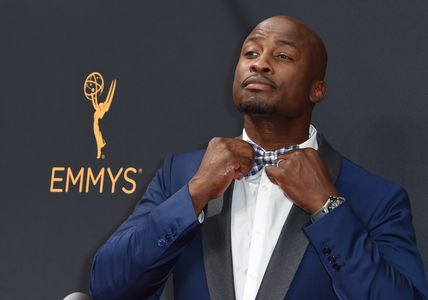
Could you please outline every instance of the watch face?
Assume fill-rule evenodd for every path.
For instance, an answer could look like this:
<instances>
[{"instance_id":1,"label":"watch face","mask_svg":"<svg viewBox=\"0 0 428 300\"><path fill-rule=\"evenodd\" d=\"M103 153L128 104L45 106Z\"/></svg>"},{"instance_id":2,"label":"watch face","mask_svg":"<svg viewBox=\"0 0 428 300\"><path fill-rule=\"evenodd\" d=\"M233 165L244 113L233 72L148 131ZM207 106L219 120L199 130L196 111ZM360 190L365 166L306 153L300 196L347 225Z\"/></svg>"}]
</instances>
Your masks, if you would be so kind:
<instances>
[{"instance_id":1,"label":"watch face","mask_svg":"<svg viewBox=\"0 0 428 300\"><path fill-rule=\"evenodd\" d=\"M330 203L328 205L328 211L330 211L337 207L345 201L345 199L341 197L332 197L329 199Z\"/></svg>"},{"instance_id":2,"label":"watch face","mask_svg":"<svg viewBox=\"0 0 428 300\"><path fill-rule=\"evenodd\" d=\"M329 208L331 209L329 210L331 210L337 207L339 203L338 204L339 201L338 200L334 200L331 204Z\"/></svg>"}]
</instances>

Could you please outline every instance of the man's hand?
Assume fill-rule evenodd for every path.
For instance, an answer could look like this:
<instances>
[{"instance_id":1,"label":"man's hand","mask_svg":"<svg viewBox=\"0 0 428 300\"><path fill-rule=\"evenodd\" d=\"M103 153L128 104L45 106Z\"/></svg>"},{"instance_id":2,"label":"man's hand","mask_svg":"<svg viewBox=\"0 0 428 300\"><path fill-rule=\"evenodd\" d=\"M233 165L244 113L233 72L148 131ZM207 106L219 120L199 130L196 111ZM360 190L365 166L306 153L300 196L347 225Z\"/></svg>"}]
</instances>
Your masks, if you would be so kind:
<instances>
[{"instance_id":1,"label":"man's hand","mask_svg":"<svg viewBox=\"0 0 428 300\"><path fill-rule=\"evenodd\" d=\"M190 196L191 196L196 213L199 214L203 208L210 200L215 199L222 195L226 190L234 179L240 179L246 175L251 168L254 161L254 151L250 144L240 139L228 138L213 138L209 143L205 154L197 172L188 183Z\"/></svg>"},{"instance_id":2,"label":"man's hand","mask_svg":"<svg viewBox=\"0 0 428 300\"><path fill-rule=\"evenodd\" d=\"M311 148L306 148L288 152L278 157L278 161L282 159L279 166L270 166L266 167L266 174L274 184L277 184L292 201L308 213L312 214L321 208L326 202L330 195L339 195L325 165L321 159L317 151Z\"/></svg>"}]
</instances>

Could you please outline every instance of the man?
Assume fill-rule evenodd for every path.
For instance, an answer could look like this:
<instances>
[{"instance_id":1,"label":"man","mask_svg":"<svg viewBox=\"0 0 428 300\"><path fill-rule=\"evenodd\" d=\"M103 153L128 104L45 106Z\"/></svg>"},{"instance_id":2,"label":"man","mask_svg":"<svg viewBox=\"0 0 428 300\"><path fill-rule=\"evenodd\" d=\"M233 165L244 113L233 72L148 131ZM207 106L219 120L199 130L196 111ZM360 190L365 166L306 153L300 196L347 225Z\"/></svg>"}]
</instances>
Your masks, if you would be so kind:
<instances>
[{"instance_id":1,"label":"man","mask_svg":"<svg viewBox=\"0 0 428 300\"><path fill-rule=\"evenodd\" d=\"M174 299L428 299L428 290L421 261L415 243L408 198L404 190L360 168L334 151L310 123L313 106L324 98L327 88L324 79L327 57L325 48L319 37L299 21L286 17L272 17L257 25L244 42L236 69L233 87L234 104L244 115L244 130L241 138L215 138L210 141L206 150L172 156L166 159L133 213L98 252L94 261L91 286L94 299L158 299L166 280L173 275Z\"/></svg>"}]
</instances>

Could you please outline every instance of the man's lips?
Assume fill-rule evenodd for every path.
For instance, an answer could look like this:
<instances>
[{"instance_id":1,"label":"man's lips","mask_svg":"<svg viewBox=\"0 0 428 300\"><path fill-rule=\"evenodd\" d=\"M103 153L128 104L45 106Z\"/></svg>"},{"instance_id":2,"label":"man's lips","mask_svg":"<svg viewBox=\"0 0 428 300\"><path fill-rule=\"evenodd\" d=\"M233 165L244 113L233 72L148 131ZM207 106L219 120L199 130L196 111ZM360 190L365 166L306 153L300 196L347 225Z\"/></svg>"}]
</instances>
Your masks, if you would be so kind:
<instances>
[{"instance_id":1,"label":"man's lips","mask_svg":"<svg viewBox=\"0 0 428 300\"><path fill-rule=\"evenodd\" d=\"M244 88L254 90L268 91L271 90L276 89L276 85L269 79L265 78L266 77L252 75L244 80L241 85Z\"/></svg>"}]
</instances>

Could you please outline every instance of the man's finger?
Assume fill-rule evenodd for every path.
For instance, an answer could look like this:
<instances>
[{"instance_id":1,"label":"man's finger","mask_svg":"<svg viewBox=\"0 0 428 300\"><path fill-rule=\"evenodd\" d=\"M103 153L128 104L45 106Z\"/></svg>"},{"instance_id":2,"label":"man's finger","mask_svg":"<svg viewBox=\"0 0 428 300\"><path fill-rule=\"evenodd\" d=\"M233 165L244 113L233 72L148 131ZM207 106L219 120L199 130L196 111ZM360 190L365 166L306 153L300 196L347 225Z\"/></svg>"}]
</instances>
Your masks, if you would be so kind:
<instances>
[{"instance_id":1,"label":"man's finger","mask_svg":"<svg viewBox=\"0 0 428 300\"><path fill-rule=\"evenodd\" d=\"M266 173L268 177L274 184L278 185L278 183L283 176L284 176L283 172L284 171L279 168L275 166L266 166L265 169Z\"/></svg>"},{"instance_id":2,"label":"man's finger","mask_svg":"<svg viewBox=\"0 0 428 300\"><path fill-rule=\"evenodd\" d=\"M240 161L240 169L244 170L247 169L247 171L250 170L254 162L254 159L248 158L241 158Z\"/></svg>"},{"instance_id":3,"label":"man's finger","mask_svg":"<svg viewBox=\"0 0 428 300\"><path fill-rule=\"evenodd\" d=\"M247 143L247 145L240 147L234 150L234 154L239 156L254 160L255 156L255 152L253 148Z\"/></svg>"}]
</instances>

